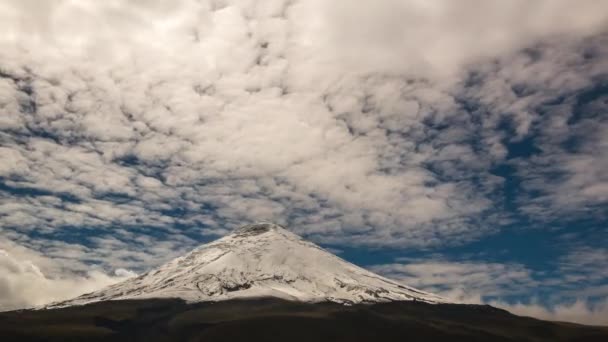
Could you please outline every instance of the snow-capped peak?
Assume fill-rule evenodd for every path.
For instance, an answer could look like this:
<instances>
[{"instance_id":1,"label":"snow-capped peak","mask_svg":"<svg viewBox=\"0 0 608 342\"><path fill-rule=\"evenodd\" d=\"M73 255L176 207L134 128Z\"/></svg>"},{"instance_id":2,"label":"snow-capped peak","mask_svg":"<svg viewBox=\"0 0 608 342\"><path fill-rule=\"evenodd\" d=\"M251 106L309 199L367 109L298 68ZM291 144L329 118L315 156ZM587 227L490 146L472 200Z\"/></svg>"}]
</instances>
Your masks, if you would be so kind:
<instances>
[{"instance_id":1,"label":"snow-capped peak","mask_svg":"<svg viewBox=\"0 0 608 342\"><path fill-rule=\"evenodd\" d=\"M324 250L313 243L304 240L281 226L270 223L256 223L239 228L229 235L194 250L138 277L132 278L99 291L87 294L53 306L79 305L97 301L152 298L181 298L189 302L218 301L237 298L276 297L297 301L314 302L330 301L348 304L409 300L415 300L433 303L447 302L440 297L398 283L354 265Z\"/></svg>"}]
</instances>

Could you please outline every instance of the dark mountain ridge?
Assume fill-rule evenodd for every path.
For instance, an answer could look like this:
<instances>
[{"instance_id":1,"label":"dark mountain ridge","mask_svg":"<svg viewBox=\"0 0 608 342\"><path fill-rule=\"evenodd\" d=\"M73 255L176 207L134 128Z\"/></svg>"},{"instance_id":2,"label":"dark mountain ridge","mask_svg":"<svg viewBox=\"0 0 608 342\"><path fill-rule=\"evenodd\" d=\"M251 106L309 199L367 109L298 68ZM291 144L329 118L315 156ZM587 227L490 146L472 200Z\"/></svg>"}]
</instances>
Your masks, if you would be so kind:
<instances>
[{"instance_id":1,"label":"dark mountain ridge","mask_svg":"<svg viewBox=\"0 0 608 342\"><path fill-rule=\"evenodd\" d=\"M56 309L38 310L25 310L0 313L0 337L2 341L247 341L489 341L608 341L608 327L597 327L559 322L551 322L513 315L507 311L484 305L444 304L431 304L418 301L401 301L371 304L344 305L332 302L312 303L289 301L276 298L259 298L188 304L181 299L156 299L108 301Z\"/></svg>"}]
</instances>

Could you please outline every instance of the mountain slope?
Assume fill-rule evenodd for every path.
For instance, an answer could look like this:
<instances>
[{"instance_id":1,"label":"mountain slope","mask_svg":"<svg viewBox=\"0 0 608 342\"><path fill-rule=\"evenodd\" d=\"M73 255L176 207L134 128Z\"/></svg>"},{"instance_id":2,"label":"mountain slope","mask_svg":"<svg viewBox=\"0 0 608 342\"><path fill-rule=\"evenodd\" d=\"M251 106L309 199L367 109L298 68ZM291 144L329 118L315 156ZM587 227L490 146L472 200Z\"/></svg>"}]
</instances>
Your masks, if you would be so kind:
<instances>
[{"instance_id":1,"label":"mountain slope","mask_svg":"<svg viewBox=\"0 0 608 342\"><path fill-rule=\"evenodd\" d=\"M49 310L29 310L0 313L0 336L3 341L172 341L262 341L266 342L305 341L450 341L544 341L548 342L569 341L608 341L608 328L584 326L570 323L549 322L513 315L505 311L488 306L453 304L429 304L418 301L398 301L385 303L344 305L330 302L307 303L270 298L258 299L243 299L189 304L177 299L160 299L109 301Z\"/></svg>"},{"instance_id":2,"label":"mountain slope","mask_svg":"<svg viewBox=\"0 0 608 342\"><path fill-rule=\"evenodd\" d=\"M302 302L322 302L327 301L348 304L411 300L433 303L447 302L439 297L395 282L347 262L277 225L269 223L257 223L240 228L232 234L198 248L184 256L173 260L152 271L101 290L65 302L54 304L49 307L77 305L100 301L153 298L181 298L188 302L215 301L243 298L274 297Z\"/></svg>"}]
</instances>

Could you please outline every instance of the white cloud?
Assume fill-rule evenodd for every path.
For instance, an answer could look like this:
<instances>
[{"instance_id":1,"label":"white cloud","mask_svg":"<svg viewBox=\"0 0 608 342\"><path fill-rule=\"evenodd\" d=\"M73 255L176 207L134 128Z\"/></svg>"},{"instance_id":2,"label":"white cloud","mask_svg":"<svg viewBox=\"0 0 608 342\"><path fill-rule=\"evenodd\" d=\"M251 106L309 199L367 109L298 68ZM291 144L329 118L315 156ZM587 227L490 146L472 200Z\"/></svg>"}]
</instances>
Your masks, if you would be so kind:
<instances>
[{"instance_id":1,"label":"white cloud","mask_svg":"<svg viewBox=\"0 0 608 342\"><path fill-rule=\"evenodd\" d=\"M559 259L559 269L569 281L576 284L572 292L578 293L578 295L595 296L608 295L608 291L605 287L600 285L608 276L608 270L605 266L608 262L608 249L597 247L593 248L589 246L573 246L567 253ZM604 291L597 292L603 288Z\"/></svg>"},{"instance_id":2,"label":"white cloud","mask_svg":"<svg viewBox=\"0 0 608 342\"><path fill-rule=\"evenodd\" d=\"M228 223L264 219L297 223L302 233L322 233L318 225L326 226L327 241L347 240L357 244L432 245L447 241L462 243L493 230L478 222L493 206L493 193L502 187L502 179L489 173L492 163L504 159L506 151L494 129L501 116L491 112L481 129L459 103L462 91L488 105L511 110L518 123L517 135L525 135L537 117L517 97L496 97L495 82L511 83L507 76L523 77L516 50L560 34L565 45L602 32L607 15L589 2L572 6L566 1L526 2L471 1L463 4L441 1L429 3L385 0L370 5L347 2L193 2L53 2L40 7L31 2L13 1L3 3L1 58L3 106L11 114L3 151L14 163L0 167L2 174L12 175L9 185L75 195L79 201L37 211L24 206L4 218L9 227L20 221L35 225L50 220L52 230L68 223L75 225L146 224L158 226L197 221ZM496 80L471 90L463 86L461 80L473 68ZM558 52L537 63L557 76L567 66L554 62ZM603 200L602 184L588 183L582 192ZM484 70L490 57L503 57L498 70ZM105 199L107 195L128 197L131 204L117 205ZM187 208L181 219L166 215L167 207ZM196 209L210 205L216 208L212 216L199 217ZM598 71L580 69L581 85ZM365 240L348 234L367 229ZM481 147L470 141L478 133ZM139 162L135 165L121 162L130 159ZM308 222L300 212L310 213Z\"/></svg>"},{"instance_id":3,"label":"white cloud","mask_svg":"<svg viewBox=\"0 0 608 342\"><path fill-rule=\"evenodd\" d=\"M132 272L124 269L117 269L113 275L107 274L100 270L93 269L79 274L63 269L55 260L49 259L23 247L12 245L12 252L0 248L0 311L32 307L47 304L51 302L68 299L84 293L90 292L136 275ZM41 267L45 268L53 274L49 277Z\"/></svg>"},{"instance_id":4,"label":"white cloud","mask_svg":"<svg viewBox=\"0 0 608 342\"><path fill-rule=\"evenodd\" d=\"M608 298L600 301L596 301L593 305L584 300L577 300L571 303L557 305L548 308L542 305L533 303L517 303L513 304L497 301L493 301L488 304L505 309L513 313L518 315L535 317L546 320L574 322L589 325L608 325Z\"/></svg>"},{"instance_id":5,"label":"white cloud","mask_svg":"<svg viewBox=\"0 0 608 342\"><path fill-rule=\"evenodd\" d=\"M599 324L604 325L608 323L608 292L603 285L591 288L574 290L567 290L581 280L580 276L596 279L605 279L605 275L596 275L595 271L602 263L589 268L580 263L577 269L562 266L560 278L542 278L534 271L520 264L509 264L465 261L458 262L439 259L435 260L406 260L402 263L379 265L372 267L373 270L408 285L439 294L444 297L462 303L487 304L506 309L515 314L548 320L567 321L585 324ZM594 261L603 261L603 251L586 249L586 252L578 252L565 255L561 260L584 260L583 264ZM543 302L531 293L543 288L553 288L551 299ZM524 300L513 302L513 298L528 298ZM593 302L588 299L595 296ZM570 277L578 273L578 277ZM586 283L591 283L589 278Z\"/></svg>"},{"instance_id":6,"label":"white cloud","mask_svg":"<svg viewBox=\"0 0 608 342\"><path fill-rule=\"evenodd\" d=\"M473 0L461 2L443 1L412 1L384 0L367 3L354 2L346 0L327 2L320 0L301 2L294 5L300 14L297 23L298 48L303 50L296 69L311 72L318 77L313 81L327 81L326 73L334 73L336 66L363 72L402 72L433 77L452 75L471 63L505 54L548 36L579 37L597 33L607 27L608 16L598 12L598 2L584 1L575 7L568 1L541 1L531 4L523 0L510 2ZM311 78L305 78L299 82L308 82Z\"/></svg>"},{"instance_id":7,"label":"white cloud","mask_svg":"<svg viewBox=\"0 0 608 342\"><path fill-rule=\"evenodd\" d=\"M522 206L525 211L537 216L559 217L567 213L573 214L577 213L601 217L606 215L606 211L601 208L608 202L608 178L604 171L608 166L608 121L604 119L592 120L584 119L581 123L570 125L561 124L559 128L552 128L556 132L544 146L548 152L529 162L521 161L521 176L525 180L524 185L528 190L540 192L540 196L535 198ZM600 111L599 115L607 110L605 106L595 109ZM561 120L566 121L570 117L565 117ZM606 101L601 97L598 101ZM584 111L594 110L588 108Z\"/></svg>"},{"instance_id":8,"label":"white cloud","mask_svg":"<svg viewBox=\"0 0 608 342\"><path fill-rule=\"evenodd\" d=\"M493 297L511 295L520 295L526 293L539 284L534 278L531 270L520 264L485 263L481 262L454 262L438 260L430 260L428 261L416 261L409 263L388 264L375 266L373 270L394 279L399 280L406 284L436 293L456 301L468 303L480 303L485 299L481 297Z\"/></svg>"}]
</instances>

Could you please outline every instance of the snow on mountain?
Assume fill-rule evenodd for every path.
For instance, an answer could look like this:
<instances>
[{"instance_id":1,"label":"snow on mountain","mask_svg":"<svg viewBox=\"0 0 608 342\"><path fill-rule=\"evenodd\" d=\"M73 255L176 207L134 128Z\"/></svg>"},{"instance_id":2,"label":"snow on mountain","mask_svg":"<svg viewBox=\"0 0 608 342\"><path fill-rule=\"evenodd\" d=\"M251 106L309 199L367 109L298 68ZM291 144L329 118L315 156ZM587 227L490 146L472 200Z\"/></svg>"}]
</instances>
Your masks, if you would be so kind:
<instances>
[{"instance_id":1,"label":"snow on mountain","mask_svg":"<svg viewBox=\"0 0 608 342\"><path fill-rule=\"evenodd\" d=\"M182 298L188 302L217 301L237 298L274 297L297 301L312 302L330 301L347 304L410 300L438 303L447 302L443 298L398 283L354 265L301 238L278 225L270 223L257 223L242 227L231 234L211 243L203 245L182 257L177 258L153 270L96 292L86 294L71 300L54 304L48 307L59 307L111 300L155 298Z\"/></svg>"}]
</instances>

